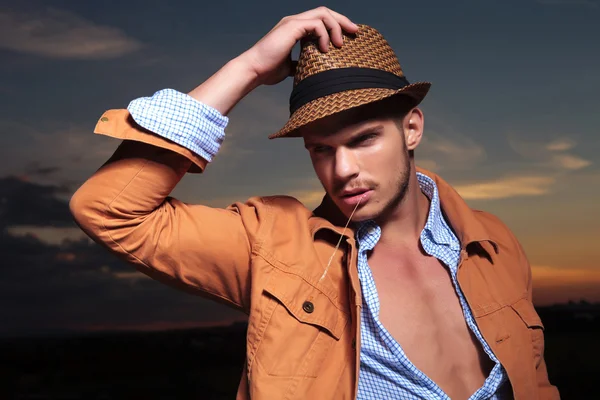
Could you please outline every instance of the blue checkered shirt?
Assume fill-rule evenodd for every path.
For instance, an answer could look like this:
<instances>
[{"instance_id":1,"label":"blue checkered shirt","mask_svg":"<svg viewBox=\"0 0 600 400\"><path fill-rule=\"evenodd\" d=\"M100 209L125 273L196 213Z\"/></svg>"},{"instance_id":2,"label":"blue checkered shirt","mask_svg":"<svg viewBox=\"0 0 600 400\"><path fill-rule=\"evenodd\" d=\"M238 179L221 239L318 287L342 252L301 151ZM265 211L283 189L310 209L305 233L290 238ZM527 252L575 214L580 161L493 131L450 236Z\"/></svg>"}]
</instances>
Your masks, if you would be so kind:
<instances>
[{"instance_id":1,"label":"blue checkered shirt","mask_svg":"<svg viewBox=\"0 0 600 400\"><path fill-rule=\"evenodd\" d=\"M411 363L401 346L391 335L379 320L380 304L375 283L368 262L367 253L375 247L381 236L381 228L372 221L365 221L360 224L357 230L357 240L359 244L358 271L363 297L363 305L361 317L361 338L360 375L357 399L450 399L439 386ZM420 235L421 244L426 253L444 263L450 271L453 284L458 294L466 322L480 342L488 356L494 361L495 365L483 385L469 399L500 399L495 394L506 379L505 371L482 336L457 281L457 273L461 247L459 241L447 224L441 211L439 196L435 181L421 173L417 173L418 182L422 191L430 200L430 209L426 223Z\"/></svg>"},{"instance_id":2,"label":"blue checkered shirt","mask_svg":"<svg viewBox=\"0 0 600 400\"><path fill-rule=\"evenodd\" d=\"M403 351L401 346L390 334L378 319L380 305L375 283L368 264L367 252L375 247L381 235L381 229L372 221L362 222L356 232L359 251L358 270L363 296L363 305L361 319L361 338L360 371L357 399L450 399L439 386L412 364ZM187 95L172 89L163 89L152 96L135 99L127 107L135 121L143 127L183 146L201 156L210 162L216 154L223 140L228 118L212 108L199 102ZM429 213L426 224L420 235L421 245L429 255L438 259L449 269L454 287L458 294L466 322L477 338L495 365L483 385L471 396L470 400L489 399L500 399L496 392L506 380L506 373L481 334L457 281L457 272L460 255L460 243L446 222L441 211L438 191L434 181L420 172L417 176L421 189L431 200Z\"/></svg>"}]
</instances>

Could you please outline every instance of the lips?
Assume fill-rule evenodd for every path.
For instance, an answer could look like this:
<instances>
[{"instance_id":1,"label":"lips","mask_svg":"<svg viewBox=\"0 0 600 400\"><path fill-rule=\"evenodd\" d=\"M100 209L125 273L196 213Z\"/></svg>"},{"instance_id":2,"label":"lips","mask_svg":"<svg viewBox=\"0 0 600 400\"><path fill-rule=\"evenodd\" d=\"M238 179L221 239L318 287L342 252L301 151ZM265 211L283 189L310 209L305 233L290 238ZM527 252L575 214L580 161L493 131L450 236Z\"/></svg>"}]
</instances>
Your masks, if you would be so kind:
<instances>
[{"instance_id":1,"label":"lips","mask_svg":"<svg viewBox=\"0 0 600 400\"><path fill-rule=\"evenodd\" d=\"M349 206L356 206L360 201L361 205L367 202L373 192L371 189L366 189L360 188L362 189L355 189L344 191L340 194L340 200L345 204Z\"/></svg>"},{"instance_id":2,"label":"lips","mask_svg":"<svg viewBox=\"0 0 600 400\"><path fill-rule=\"evenodd\" d=\"M340 196L343 197L350 197L360 195L370 190L367 188L361 188L357 189L347 190L340 193Z\"/></svg>"}]
</instances>

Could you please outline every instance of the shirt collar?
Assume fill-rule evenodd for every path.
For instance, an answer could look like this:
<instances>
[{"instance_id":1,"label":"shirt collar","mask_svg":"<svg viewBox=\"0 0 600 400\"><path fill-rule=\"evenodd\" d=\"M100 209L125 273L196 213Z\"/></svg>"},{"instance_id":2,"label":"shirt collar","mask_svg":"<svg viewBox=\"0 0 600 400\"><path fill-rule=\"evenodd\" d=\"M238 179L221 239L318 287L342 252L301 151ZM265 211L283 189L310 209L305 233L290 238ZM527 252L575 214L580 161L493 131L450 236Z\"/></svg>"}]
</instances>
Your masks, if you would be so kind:
<instances>
[{"instance_id":1,"label":"shirt collar","mask_svg":"<svg viewBox=\"0 0 600 400\"><path fill-rule=\"evenodd\" d=\"M448 235L447 232L449 229L448 225L445 223L441 208L438 189L436 184L432 179L425 175L417 172L417 178L422 191L430 200L430 207L427 220L421 235L422 241L425 237L436 244L441 245L446 245L456 250L460 248L458 242L450 239L455 235Z\"/></svg>"}]
</instances>

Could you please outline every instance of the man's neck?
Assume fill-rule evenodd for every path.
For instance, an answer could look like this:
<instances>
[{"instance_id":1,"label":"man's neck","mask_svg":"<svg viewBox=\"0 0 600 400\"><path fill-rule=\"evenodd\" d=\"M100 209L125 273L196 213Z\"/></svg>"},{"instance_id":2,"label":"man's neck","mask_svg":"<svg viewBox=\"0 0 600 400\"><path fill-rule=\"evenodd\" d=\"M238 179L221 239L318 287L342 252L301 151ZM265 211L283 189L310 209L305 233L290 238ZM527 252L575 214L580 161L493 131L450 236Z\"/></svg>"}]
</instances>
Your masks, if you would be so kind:
<instances>
[{"instance_id":1,"label":"man's neck","mask_svg":"<svg viewBox=\"0 0 600 400\"><path fill-rule=\"evenodd\" d=\"M402 201L391 210L380 220L376 221L381 229L381 237L378 243L378 247L398 247L413 246L418 243L421 232L426 223L428 217L430 205L430 200L421 190L416 173L412 170L406 194Z\"/></svg>"}]
</instances>

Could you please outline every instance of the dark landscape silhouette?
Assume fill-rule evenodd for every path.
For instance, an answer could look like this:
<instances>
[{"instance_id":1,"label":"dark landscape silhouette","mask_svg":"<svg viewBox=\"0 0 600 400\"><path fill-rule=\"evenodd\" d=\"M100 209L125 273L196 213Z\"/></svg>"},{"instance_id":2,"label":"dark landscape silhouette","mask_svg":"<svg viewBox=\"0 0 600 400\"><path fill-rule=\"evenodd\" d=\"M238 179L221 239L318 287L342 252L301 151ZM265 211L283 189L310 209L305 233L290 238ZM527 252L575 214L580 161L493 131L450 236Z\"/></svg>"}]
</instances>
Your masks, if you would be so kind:
<instances>
[{"instance_id":1,"label":"dark landscape silhouette","mask_svg":"<svg viewBox=\"0 0 600 400\"><path fill-rule=\"evenodd\" d=\"M244 361L246 324L237 323L230 326L153 332L110 332L49 337L7 338L0 340L0 395L2 399L228 399L234 399ZM600 305L583 302L539 308L538 311L546 327L546 358L551 382L559 387L563 399L587 399L597 395L597 361L600 354L598 339L600 332Z\"/></svg>"}]
</instances>

